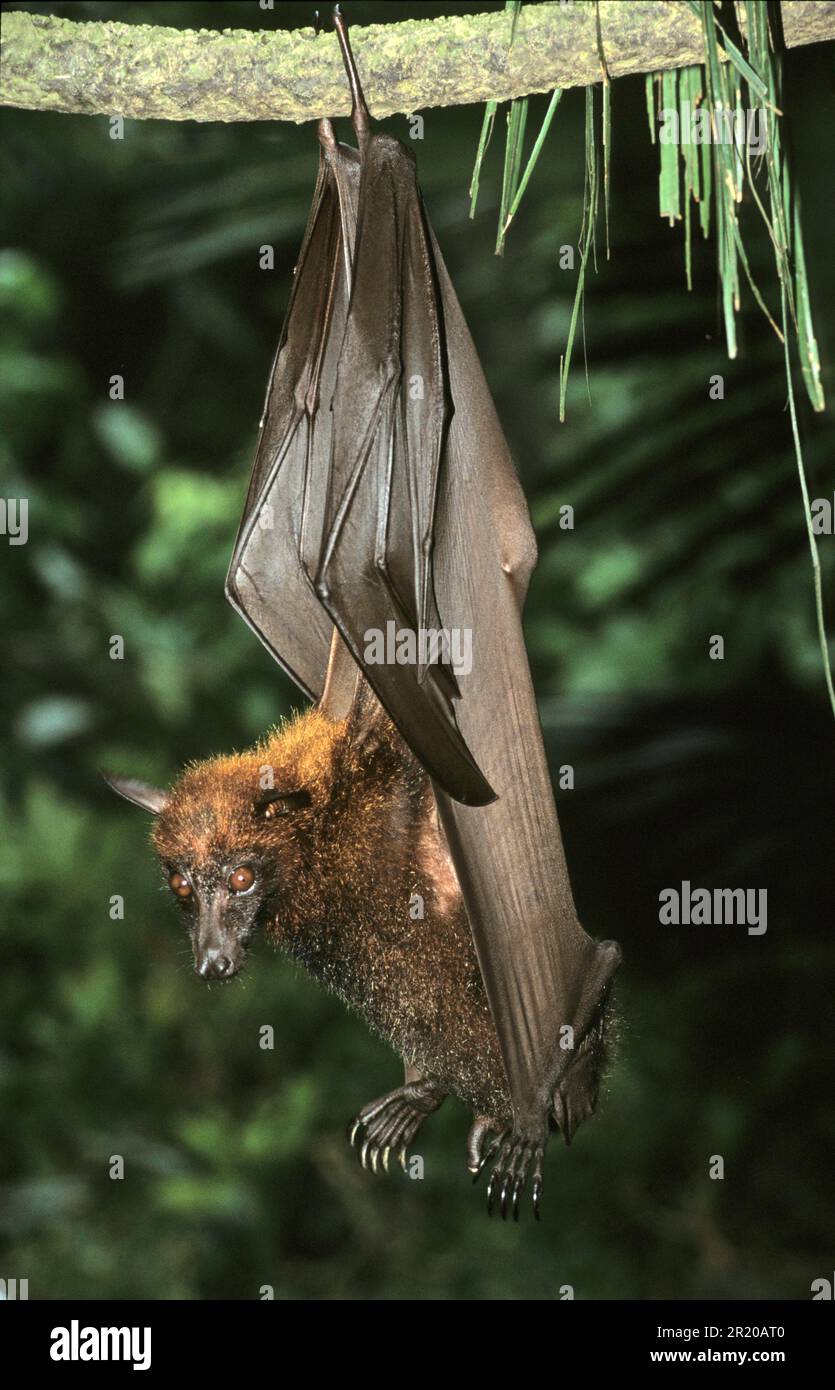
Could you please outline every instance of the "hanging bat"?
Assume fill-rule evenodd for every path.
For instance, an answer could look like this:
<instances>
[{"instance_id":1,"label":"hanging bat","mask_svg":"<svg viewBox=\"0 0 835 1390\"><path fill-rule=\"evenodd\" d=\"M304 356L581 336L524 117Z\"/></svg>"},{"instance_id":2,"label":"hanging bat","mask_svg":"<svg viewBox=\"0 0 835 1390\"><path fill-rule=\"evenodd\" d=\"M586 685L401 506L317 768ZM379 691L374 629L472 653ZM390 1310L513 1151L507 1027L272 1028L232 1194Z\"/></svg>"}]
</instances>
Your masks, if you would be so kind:
<instances>
[{"instance_id":1,"label":"hanging bat","mask_svg":"<svg viewBox=\"0 0 835 1390\"><path fill-rule=\"evenodd\" d=\"M615 942L595 943L581 927L574 908L522 632L522 608L537 554L528 511L475 350L421 199L413 156L399 141L372 129L342 15L334 20L349 80L357 150L337 142L330 121L319 122L320 169L283 331L269 381L258 448L226 587L230 601L315 705L243 755L215 758L186 770L168 793L129 779L107 776L115 790L155 815L153 838L167 882L184 909L199 976L227 981L239 971L257 929L293 956L393 1046L406 1067L403 1086L362 1108L348 1131L365 1167L387 1171L392 1151L404 1166L421 1123L451 1091L473 1110L466 1160L475 1176L492 1163L486 1198L516 1216L528 1181L538 1217L545 1145L556 1128L567 1142L595 1107L604 1055L611 978L621 956Z\"/></svg>"}]
</instances>

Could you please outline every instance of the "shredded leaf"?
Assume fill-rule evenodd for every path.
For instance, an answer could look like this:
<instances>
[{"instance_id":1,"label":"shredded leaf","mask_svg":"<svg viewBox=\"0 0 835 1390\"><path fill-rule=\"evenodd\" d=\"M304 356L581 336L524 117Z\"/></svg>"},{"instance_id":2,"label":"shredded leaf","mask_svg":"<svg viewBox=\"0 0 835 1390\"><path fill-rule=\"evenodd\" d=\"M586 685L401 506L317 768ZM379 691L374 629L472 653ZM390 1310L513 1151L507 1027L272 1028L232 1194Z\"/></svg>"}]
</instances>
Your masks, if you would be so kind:
<instances>
[{"instance_id":1,"label":"shredded leaf","mask_svg":"<svg viewBox=\"0 0 835 1390\"><path fill-rule=\"evenodd\" d=\"M559 382L559 417L562 423L565 419L565 406L568 376L577 324L584 298L585 276L589 255L595 255L595 233L599 196L597 150L594 111L594 86L588 86L586 92L585 139L585 173L582 223L579 240L580 266L565 351L560 361Z\"/></svg>"},{"instance_id":2,"label":"shredded leaf","mask_svg":"<svg viewBox=\"0 0 835 1390\"><path fill-rule=\"evenodd\" d=\"M506 225L510 209L518 193L521 162L528 108L528 97L513 100L508 115L508 128L506 142L502 189L496 247L496 254L503 254Z\"/></svg>"},{"instance_id":3,"label":"shredded leaf","mask_svg":"<svg viewBox=\"0 0 835 1390\"><path fill-rule=\"evenodd\" d=\"M540 154L553 117L562 95L562 89L555 89L553 93L524 172L512 201L502 228L502 240L506 234L513 218L518 210L523 196Z\"/></svg>"},{"instance_id":4,"label":"shredded leaf","mask_svg":"<svg viewBox=\"0 0 835 1390\"><path fill-rule=\"evenodd\" d=\"M491 100L486 103L480 138L472 177L469 190L470 196L470 219L475 217L482 163L491 138L497 106L496 102Z\"/></svg>"}]
</instances>

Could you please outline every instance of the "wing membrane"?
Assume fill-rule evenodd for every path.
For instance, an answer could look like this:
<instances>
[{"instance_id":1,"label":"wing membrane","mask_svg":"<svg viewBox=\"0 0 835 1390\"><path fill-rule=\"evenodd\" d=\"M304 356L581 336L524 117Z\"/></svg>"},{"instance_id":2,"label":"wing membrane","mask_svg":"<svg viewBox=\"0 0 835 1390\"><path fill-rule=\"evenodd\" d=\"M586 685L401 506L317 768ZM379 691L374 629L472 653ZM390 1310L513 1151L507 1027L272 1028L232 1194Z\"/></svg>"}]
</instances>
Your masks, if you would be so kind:
<instances>
[{"instance_id":1,"label":"wing membrane","mask_svg":"<svg viewBox=\"0 0 835 1390\"><path fill-rule=\"evenodd\" d=\"M313 592L310 575L318 562L328 488L331 422L330 403L348 307L349 282L344 269L352 253L359 171L357 152L341 145L322 152L316 189L296 271L294 287L270 377L255 462L227 581L227 596L285 670L314 699L323 692L333 625Z\"/></svg>"},{"instance_id":2,"label":"wing membrane","mask_svg":"<svg viewBox=\"0 0 835 1390\"><path fill-rule=\"evenodd\" d=\"M450 416L446 361L433 255L415 176L414 161L402 145L386 136L373 136L363 154L351 304L340 355L334 397L330 487L323 553L316 581L317 592L374 691L422 763L453 796L470 804L485 804L494 794L461 735L452 701L459 691L450 665L427 660L427 637L442 628L431 573L436 498ZM397 645L403 660L375 660L370 635L390 631L412 633L414 646Z\"/></svg>"}]
</instances>

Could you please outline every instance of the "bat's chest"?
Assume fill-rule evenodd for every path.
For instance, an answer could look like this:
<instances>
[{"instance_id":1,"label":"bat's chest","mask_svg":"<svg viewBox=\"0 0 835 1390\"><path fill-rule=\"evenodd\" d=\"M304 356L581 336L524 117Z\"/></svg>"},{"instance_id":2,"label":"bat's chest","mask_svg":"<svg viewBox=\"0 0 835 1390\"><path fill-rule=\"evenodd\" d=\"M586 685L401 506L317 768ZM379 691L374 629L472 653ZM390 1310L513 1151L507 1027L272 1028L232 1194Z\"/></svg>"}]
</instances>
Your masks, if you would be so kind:
<instances>
[{"instance_id":1,"label":"bat's chest","mask_svg":"<svg viewBox=\"0 0 835 1390\"><path fill-rule=\"evenodd\" d=\"M496 1035L473 949L469 927L460 904L447 913L427 896L422 907L411 897L411 914L392 912L373 922L345 922L324 947L301 957L308 970L326 987L363 1018L372 1031L383 1037L404 1060L437 1078L474 1108L500 1109L505 1103L504 1074Z\"/></svg>"}]
</instances>

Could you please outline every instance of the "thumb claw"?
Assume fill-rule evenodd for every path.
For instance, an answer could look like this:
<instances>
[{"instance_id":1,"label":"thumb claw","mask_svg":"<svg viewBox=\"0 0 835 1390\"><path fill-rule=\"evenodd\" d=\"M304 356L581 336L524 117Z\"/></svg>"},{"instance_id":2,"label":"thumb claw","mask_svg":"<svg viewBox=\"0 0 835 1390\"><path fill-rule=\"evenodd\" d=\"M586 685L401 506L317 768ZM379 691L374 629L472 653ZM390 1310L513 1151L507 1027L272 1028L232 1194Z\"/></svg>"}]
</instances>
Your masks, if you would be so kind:
<instances>
[{"instance_id":1,"label":"thumb claw","mask_svg":"<svg viewBox=\"0 0 835 1390\"><path fill-rule=\"evenodd\" d=\"M488 1115L477 1115L474 1120L467 1137L467 1166L469 1171L477 1177L483 1167L483 1148L486 1135L492 1132L497 1132L494 1122Z\"/></svg>"}]
</instances>

